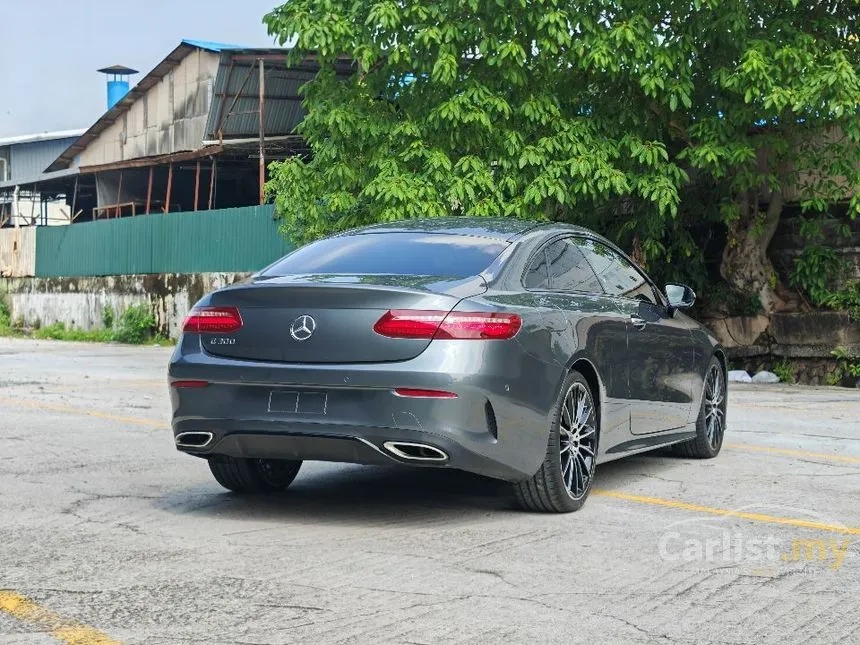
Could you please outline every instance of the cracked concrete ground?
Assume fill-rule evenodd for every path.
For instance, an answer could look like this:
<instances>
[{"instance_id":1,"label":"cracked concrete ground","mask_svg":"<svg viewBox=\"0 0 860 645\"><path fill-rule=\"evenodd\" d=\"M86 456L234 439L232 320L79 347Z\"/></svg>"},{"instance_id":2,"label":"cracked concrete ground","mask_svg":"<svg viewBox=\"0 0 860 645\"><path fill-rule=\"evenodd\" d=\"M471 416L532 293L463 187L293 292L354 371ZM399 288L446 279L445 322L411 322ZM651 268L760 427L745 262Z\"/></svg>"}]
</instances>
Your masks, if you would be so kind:
<instances>
[{"instance_id":1,"label":"cracked concrete ground","mask_svg":"<svg viewBox=\"0 0 860 645\"><path fill-rule=\"evenodd\" d=\"M224 492L211 477L204 462L175 452L169 430L165 372L169 349L0 340L0 589L13 590L55 613L125 643L594 643L860 643L860 391L776 386L731 387L727 444L718 460L699 462L662 455L639 456L599 467L595 486L606 494L593 496L581 512L561 517L515 511L503 485L455 472L308 463L288 493L243 499ZM41 627L0 611L0 643L58 642ZM724 511L741 511L745 517L720 515Z\"/></svg>"}]
</instances>

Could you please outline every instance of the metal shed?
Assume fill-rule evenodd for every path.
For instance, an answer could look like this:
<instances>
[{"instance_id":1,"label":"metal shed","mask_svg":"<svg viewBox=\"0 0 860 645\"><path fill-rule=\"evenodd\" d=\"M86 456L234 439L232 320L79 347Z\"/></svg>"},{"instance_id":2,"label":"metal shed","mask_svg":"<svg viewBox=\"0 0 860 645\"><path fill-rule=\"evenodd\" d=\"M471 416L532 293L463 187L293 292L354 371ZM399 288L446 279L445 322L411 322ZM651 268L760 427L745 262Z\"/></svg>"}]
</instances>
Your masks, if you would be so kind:
<instances>
[{"instance_id":1,"label":"metal shed","mask_svg":"<svg viewBox=\"0 0 860 645\"><path fill-rule=\"evenodd\" d=\"M51 175L52 181L66 191L64 196L79 221L160 212L207 210L263 204L268 161L311 152L295 130L305 115L299 89L321 69L313 56L288 65L291 50L282 48L248 48L199 40L184 40L84 132L45 164L50 173L73 173L77 176ZM352 61L344 58L336 64L336 72L347 77L355 71Z\"/></svg>"}]
</instances>

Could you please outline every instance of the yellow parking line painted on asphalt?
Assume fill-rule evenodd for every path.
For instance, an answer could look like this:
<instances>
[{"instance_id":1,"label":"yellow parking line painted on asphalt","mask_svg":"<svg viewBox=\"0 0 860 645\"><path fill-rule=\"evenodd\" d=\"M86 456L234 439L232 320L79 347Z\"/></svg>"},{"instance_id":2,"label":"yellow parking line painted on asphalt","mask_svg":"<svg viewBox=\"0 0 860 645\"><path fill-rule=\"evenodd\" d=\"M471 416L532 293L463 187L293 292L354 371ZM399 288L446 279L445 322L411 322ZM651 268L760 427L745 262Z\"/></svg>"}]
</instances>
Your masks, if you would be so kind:
<instances>
[{"instance_id":1,"label":"yellow parking line painted on asphalt","mask_svg":"<svg viewBox=\"0 0 860 645\"><path fill-rule=\"evenodd\" d=\"M729 517L735 517L752 521L798 527L851 535L860 535L860 527L848 527L835 524L829 524L799 519L780 517L704 506L672 500L629 494L610 490L594 489L591 494L651 505L673 508L714 515Z\"/></svg>"},{"instance_id":2,"label":"yellow parking line painted on asphalt","mask_svg":"<svg viewBox=\"0 0 860 645\"><path fill-rule=\"evenodd\" d=\"M119 641L114 640L96 629L63 618L54 612L39 605L30 599L11 590L0 590L0 610L21 621L33 625L42 631L46 631L61 642L70 645L121 645Z\"/></svg>"},{"instance_id":3,"label":"yellow parking line painted on asphalt","mask_svg":"<svg viewBox=\"0 0 860 645\"><path fill-rule=\"evenodd\" d=\"M724 447L735 450L741 450L768 453L789 456L803 457L850 463L860 463L860 457L828 453L819 453L793 449L786 449L746 444L726 443Z\"/></svg>"},{"instance_id":4,"label":"yellow parking line painted on asphalt","mask_svg":"<svg viewBox=\"0 0 860 645\"><path fill-rule=\"evenodd\" d=\"M707 514L745 519L760 522L785 525L860 536L860 527L848 527L811 521L709 507L672 500L630 494L617 491L594 489L591 494L646 504L692 511ZM30 408L85 415L94 417L159 428L166 428L168 424L148 419L110 414L68 406L0 396L0 400ZM744 444L725 444L733 449L759 451L792 456L812 457L852 463L860 462L860 458L848 456L822 453L814 453L796 450L782 449Z\"/></svg>"},{"instance_id":5,"label":"yellow parking line painted on asphalt","mask_svg":"<svg viewBox=\"0 0 860 645\"><path fill-rule=\"evenodd\" d=\"M7 403L27 408L48 411L83 415L103 419L138 425L164 429L169 426L166 422L136 417L112 414L65 405L30 400L13 397L0 396L0 402Z\"/></svg>"}]
</instances>

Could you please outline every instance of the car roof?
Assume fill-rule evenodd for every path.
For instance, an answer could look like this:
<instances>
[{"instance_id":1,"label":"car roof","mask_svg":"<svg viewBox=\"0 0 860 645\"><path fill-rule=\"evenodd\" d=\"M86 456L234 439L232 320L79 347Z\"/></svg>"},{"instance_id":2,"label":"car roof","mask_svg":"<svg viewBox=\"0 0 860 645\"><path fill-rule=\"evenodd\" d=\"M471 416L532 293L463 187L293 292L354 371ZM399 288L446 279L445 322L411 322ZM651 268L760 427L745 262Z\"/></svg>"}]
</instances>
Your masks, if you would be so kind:
<instances>
[{"instance_id":1,"label":"car roof","mask_svg":"<svg viewBox=\"0 0 860 645\"><path fill-rule=\"evenodd\" d=\"M592 234L590 230L570 225L509 217L478 217L453 216L449 217L410 219L373 225L345 232L340 235L358 235L372 233L426 232L431 233L480 237L509 242L535 229L542 229L546 231L567 231Z\"/></svg>"}]
</instances>

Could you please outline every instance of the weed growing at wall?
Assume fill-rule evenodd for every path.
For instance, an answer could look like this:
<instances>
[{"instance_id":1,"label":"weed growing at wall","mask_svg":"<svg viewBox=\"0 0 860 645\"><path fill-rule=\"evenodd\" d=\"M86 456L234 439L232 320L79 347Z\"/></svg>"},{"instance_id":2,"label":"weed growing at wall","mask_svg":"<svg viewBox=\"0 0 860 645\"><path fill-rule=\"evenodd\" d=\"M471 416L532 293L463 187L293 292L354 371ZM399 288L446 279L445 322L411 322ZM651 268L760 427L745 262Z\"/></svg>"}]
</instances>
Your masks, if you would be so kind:
<instances>
[{"instance_id":1,"label":"weed growing at wall","mask_svg":"<svg viewBox=\"0 0 860 645\"><path fill-rule=\"evenodd\" d=\"M144 305L135 305L127 309L120 317L116 328L113 332L113 340L123 343L134 344L141 344L154 337L155 333L155 326L156 322L148 307Z\"/></svg>"},{"instance_id":2,"label":"weed growing at wall","mask_svg":"<svg viewBox=\"0 0 860 645\"><path fill-rule=\"evenodd\" d=\"M115 313L113 307L108 304L104 304L102 311L102 319L103 325L105 329L112 329L114 324Z\"/></svg>"},{"instance_id":3,"label":"weed growing at wall","mask_svg":"<svg viewBox=\"0 0 860 645\"><path fill-rule=\"evenodd\" d=\"M4 302L0 301L0 336L29 336L36 339L90 342L116 342L130 344L144 344L173 345L171 340L157 335L155 326L156 322L147 305L135 305L124 311L115 322L113 309L106 306L103 310L102 319L105 329L87 330L65 325L62 321L46 326L36 326L29 330L24 328L23 324L12 324L10 313Z\"/></svg>"},{"instance_id":4,"label":"weed growing at wall","mask_svg":"<svg viewBox=\"0 0 860 645\"><path fill-rule=\"evenodd\" d=\"M838 347L830 353L837 359L838 363L837 369L832 375L832 385L840 384L848 386L855 385L860 382L860 355L856 354L844 347Z\"/></svg>"},{"instance_id":5,"label":"weed growing at wall","mask_svg":"<svg viewBox=\"0 0 860 645\"><path fill-rule=\"evenodd\" d=\"M61 322L56 323L34 330L32 336L37 339L48 340L82 341L91 342L109 342L112 338L111 330L88 330L72 327L66 328L65 324Z\"/></svg>"},{"instance_id":6,"label":"weed growing at wall","mask_svg":"<svg viewBox=\"0 0 860 645\"><path fill-rule=\"evenodd\" d=\"M11 316L8 308L4 301L0 300L0 334L5 336L12 335L13 331L11 321Z\"/></svg>"},{"instance_id":7,"label":"weed growing at wall","mask_svg":"<svg viewBox=\"0 0 860 645\"><path fill-rule=\"evenodd\" d=\"M774 374L779 377L780 381L784 383L794 383L796 375L796 367L787 359L775 364L772 370Z\"/></svg>"}]
</instances>

